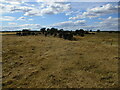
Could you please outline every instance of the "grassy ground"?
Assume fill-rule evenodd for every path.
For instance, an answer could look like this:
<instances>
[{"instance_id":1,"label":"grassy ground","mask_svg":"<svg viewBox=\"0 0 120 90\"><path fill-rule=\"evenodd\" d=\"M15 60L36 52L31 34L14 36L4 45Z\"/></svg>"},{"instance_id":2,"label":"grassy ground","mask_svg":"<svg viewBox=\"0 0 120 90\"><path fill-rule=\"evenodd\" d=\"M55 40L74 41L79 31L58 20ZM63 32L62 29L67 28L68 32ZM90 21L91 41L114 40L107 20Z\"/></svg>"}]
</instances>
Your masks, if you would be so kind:
<instances>
[{"instance_id":1,"label":"grassy ground","mask_svg":"<svg viewBox=\"0 0 120 90\"><path fill-rule=\"evenodd\" d=\"M38 36L23 36L5 35L2 37L3 43L2 42L3 48L3 52L2 50L3 56L3 88L57 88L67 88L65 87L72 88L112 88L117 87L118 83L118 58L119 60L118 53L118 35L115 33L96 33L96 35L87 35L83 37L76 36L77 40L78 41L70 41L54 37L48 36L50 37Z\"/></svg>"},{"instance_id":2,"label":"grassy ground","mask_svg":"<svg viewBox=\"0 0 120 90\"><path fill-rule=\"evenodd\" d=\"M16 32L1 32L0 35L2 34L3 35L7 35L5 34L9 35L12 34L16 34Z\"/></svg>"}]
</instances>

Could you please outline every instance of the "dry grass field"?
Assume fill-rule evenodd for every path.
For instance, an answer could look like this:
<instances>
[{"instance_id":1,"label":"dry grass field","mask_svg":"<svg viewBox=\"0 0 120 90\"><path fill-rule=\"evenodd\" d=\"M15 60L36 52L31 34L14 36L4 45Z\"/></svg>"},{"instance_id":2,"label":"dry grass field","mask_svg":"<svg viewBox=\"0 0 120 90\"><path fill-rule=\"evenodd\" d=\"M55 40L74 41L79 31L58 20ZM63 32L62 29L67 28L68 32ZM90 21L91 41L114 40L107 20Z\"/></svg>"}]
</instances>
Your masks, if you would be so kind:
<instances>
[{"instance_id":1,"label":"dry grass field","mask_svg":"<svg viewBox=\"0 0 120 90\"><path fill-rule=\"evenodd\" d=\"M113 88L118 87L118 58L119 60L118 53L118 34L116 33L100 32L101 33L97 33L94 35L85 35L85 37L81 37L77 36L74 38L78 39L76 41L72 41L66 40L59 38L50 36L46 37L41 35L37 36L25 36L7 35L3 35L2 40L2 50L3 76L2 75L3 83L3 88Z\"/></svg>"}]
</instances>

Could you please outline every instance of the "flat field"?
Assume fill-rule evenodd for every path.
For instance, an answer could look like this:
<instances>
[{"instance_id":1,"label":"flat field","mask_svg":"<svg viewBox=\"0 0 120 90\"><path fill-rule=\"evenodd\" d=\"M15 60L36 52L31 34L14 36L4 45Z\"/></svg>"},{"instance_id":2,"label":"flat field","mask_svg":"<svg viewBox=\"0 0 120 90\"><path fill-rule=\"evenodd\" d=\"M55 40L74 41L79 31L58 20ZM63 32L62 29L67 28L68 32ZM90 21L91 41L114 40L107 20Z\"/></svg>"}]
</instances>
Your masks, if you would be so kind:
<instances>
[{"instance_id":1,"label":"flat field","mask_svg":"<svg viewBox=\"0 0 120 90\"><path fill-rule=\"evenodd\" d=\"M41 35L37 36L25 36L7 35L3 35L2 40L2 62L3 68L2 66L3 74L2 78L3 80L3 88L113 88L118 87L118 59L119 61L118 52L118 33L99 32L101 33L97 33L94 35L85 35L84 37L76 36L77 41L72 41L66 40L56 37L49 36L47 37Z\"/></svg>"}]
</instances>

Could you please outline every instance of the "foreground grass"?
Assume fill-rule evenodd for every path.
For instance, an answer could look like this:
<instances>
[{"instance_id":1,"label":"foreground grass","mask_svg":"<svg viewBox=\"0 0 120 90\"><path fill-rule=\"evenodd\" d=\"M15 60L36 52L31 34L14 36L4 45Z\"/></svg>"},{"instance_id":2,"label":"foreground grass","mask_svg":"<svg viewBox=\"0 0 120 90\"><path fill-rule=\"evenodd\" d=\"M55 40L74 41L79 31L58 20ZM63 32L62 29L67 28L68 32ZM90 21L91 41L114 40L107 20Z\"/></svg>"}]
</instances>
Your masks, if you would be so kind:
<instances>
[{"instance_id":1,"label":"foreground grass","mask_svg":"<svg viewBox=\"0 0 120 90\"><path fill-rule=\"evenodd\" d=\"M77 41L70 41L62 39L56 37L32 36L13 36L7 35L3 36L3 88L21 88L19 87L26 88L67 88L65 87L72 88L112 88L117 87L118 83L118 58L119 60L118 53L118 43L117 45L118 39L117 34L113 33L98 33L95 35L86 35L85 37L81 37L77 36Z\"/></svg>"}]
</instances>

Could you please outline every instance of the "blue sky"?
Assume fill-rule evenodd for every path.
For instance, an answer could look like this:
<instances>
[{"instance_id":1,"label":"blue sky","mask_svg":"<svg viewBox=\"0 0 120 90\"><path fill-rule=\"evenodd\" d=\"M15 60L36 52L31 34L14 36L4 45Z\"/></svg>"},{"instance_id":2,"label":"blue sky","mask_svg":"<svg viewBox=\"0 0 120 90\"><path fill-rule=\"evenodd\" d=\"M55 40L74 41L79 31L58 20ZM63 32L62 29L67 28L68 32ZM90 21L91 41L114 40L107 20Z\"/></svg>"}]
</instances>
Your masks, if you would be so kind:
<instances>
[{"instance_id":1,"label":"blue sky","mask_svg":"<svg viewBox=\"0 0 120 90\"><path fill-rule=\"evenodd\" d=\"M38 0L31 2L23 2L23 0L15 1L17 0L2 0L2 2L0 5L0 13L2 13L2 15L0 18L1 22L2 20L2 25L0 30L2 31L17 30L21 30L27 28L33 30L39 30L39 29L44 27L49 28L54 27L59 29L70 30L83 29L88 30L93 29L91 30L96 30L98 29L107 31L110 30L114 30L114 31L118 30L118 18L119 20L118 13L118 9L119 7L117 2L75 2L68 2L70 1L65 2L62 0L60 0L64 2L40 2L43 0ZM92 0L94 1L96 0Z\"/></svg>"}]
</instances>

